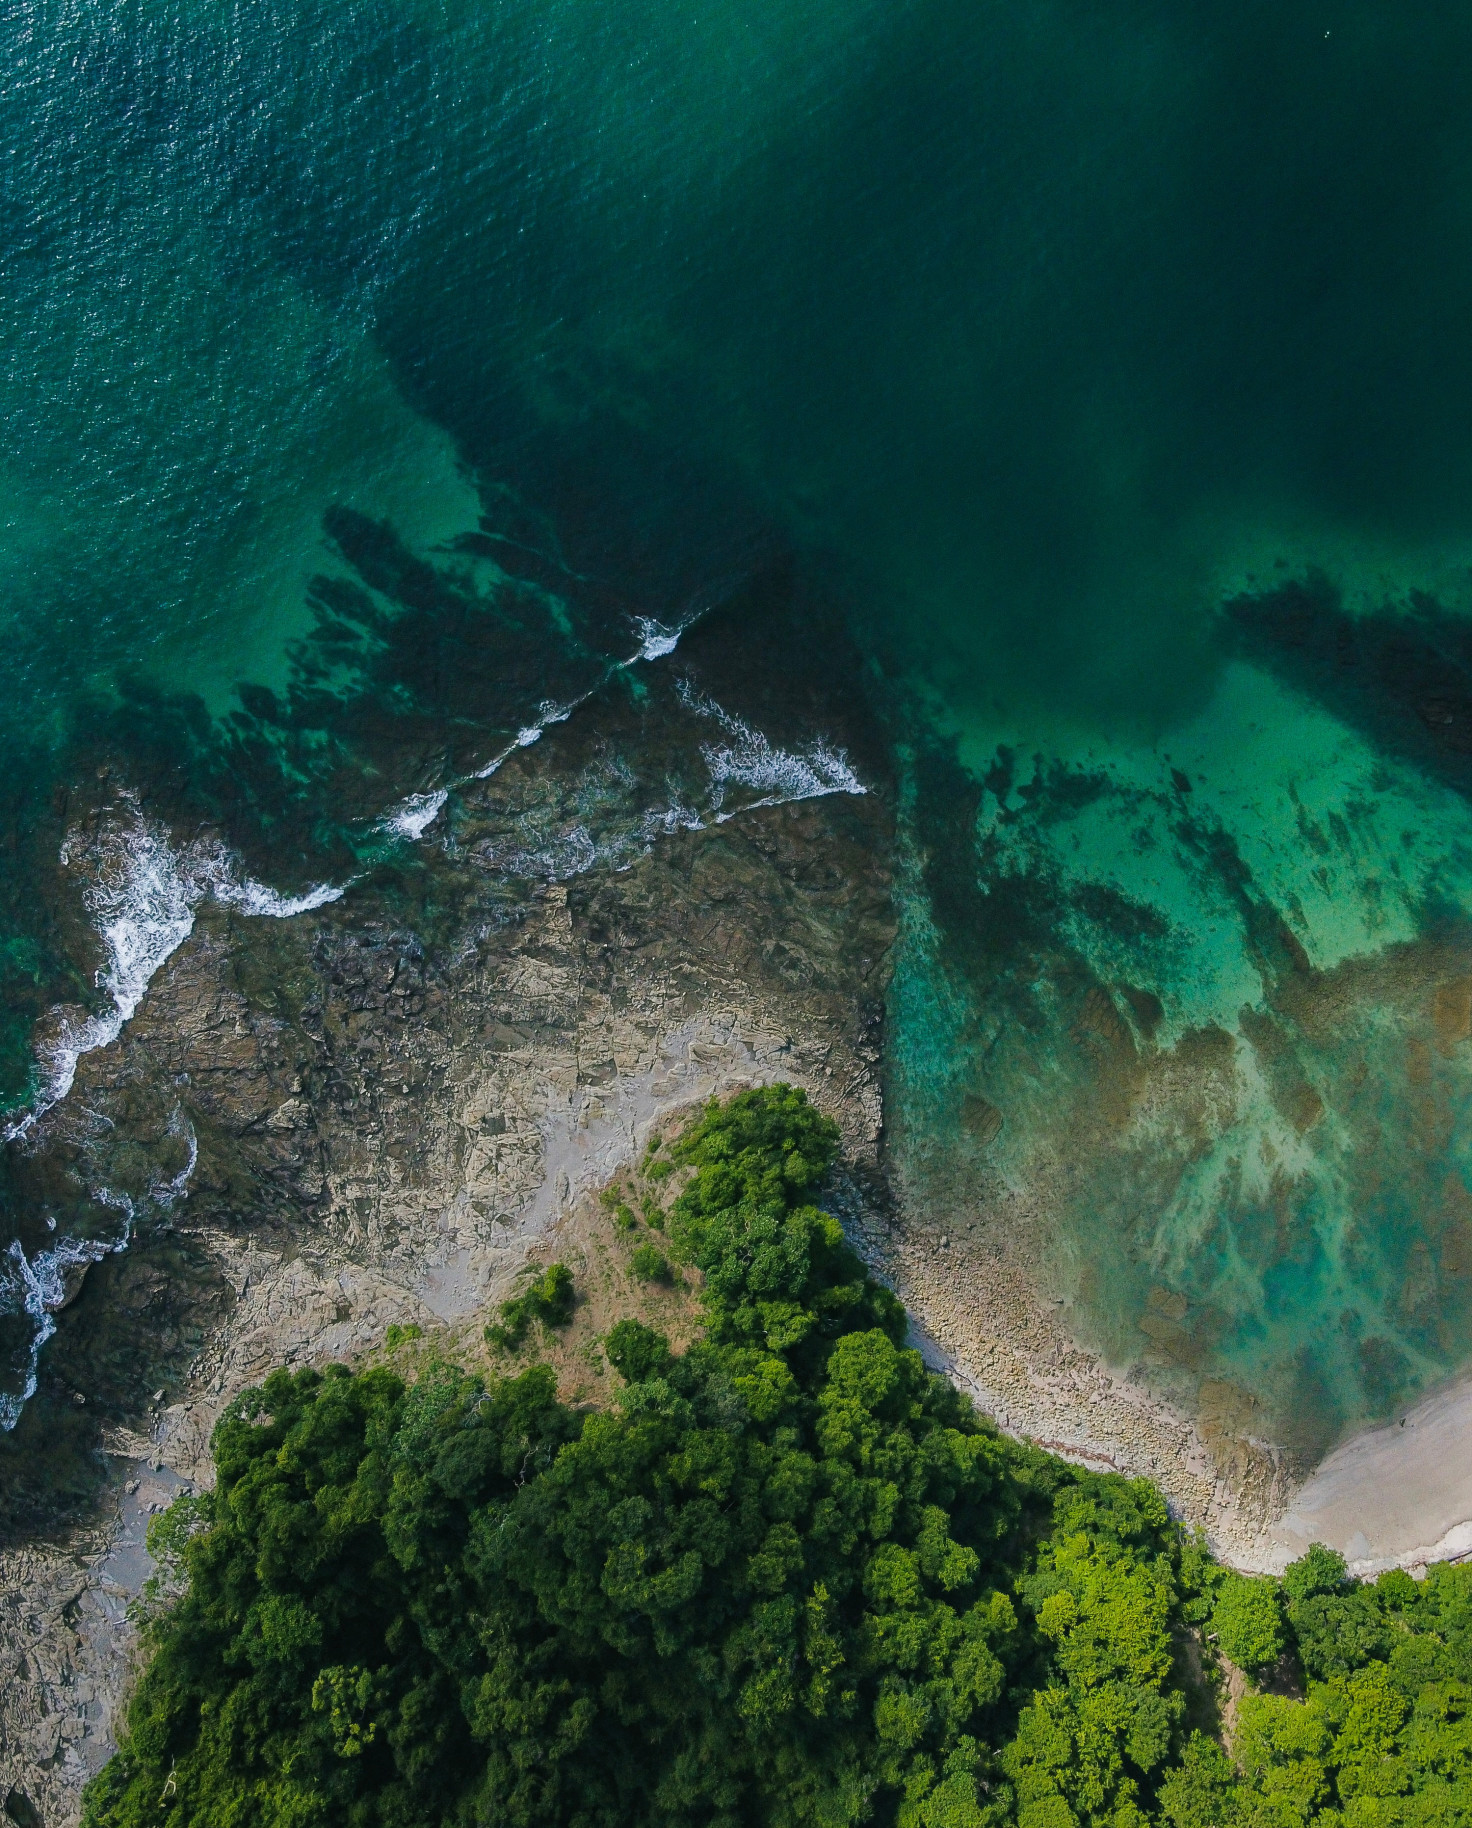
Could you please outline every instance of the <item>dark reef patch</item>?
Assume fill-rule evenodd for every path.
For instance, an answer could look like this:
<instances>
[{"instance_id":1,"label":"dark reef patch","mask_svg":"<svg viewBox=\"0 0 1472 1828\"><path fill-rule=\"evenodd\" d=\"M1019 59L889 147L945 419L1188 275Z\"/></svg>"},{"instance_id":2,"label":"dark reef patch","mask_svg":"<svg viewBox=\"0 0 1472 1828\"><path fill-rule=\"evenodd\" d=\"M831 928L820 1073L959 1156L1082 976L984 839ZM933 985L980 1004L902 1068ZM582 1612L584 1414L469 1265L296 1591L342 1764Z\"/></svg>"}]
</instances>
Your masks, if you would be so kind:
<instances>
[{"instance_id":1,"label":"dark reef patch","mask_svg":"<svg viewBox=\"0 0 1472 1828\"><path fill-rule=\"evenodd\" d=\"M1448 610L1424 592L1414 592L1406 605L1389 604L1364 615L1348 610L1341 590L1324 575L1315 575L1260 594L1239 596L1226 605L1228 628L1238 650L1327 707L1385 753L1406 759L1472 798L1472 620Z\"/></svg>"}]
</instances>

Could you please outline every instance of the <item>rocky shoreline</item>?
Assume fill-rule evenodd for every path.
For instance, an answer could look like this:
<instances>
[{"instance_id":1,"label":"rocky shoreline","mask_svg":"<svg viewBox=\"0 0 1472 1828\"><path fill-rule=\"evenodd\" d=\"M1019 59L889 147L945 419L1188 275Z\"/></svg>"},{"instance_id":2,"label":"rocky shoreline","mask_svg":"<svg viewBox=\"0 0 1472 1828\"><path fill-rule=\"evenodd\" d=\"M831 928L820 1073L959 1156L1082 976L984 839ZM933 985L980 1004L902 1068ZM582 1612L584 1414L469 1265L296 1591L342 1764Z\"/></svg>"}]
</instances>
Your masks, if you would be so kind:
<instances>
[{"instance_id":1,"label":"rocky shoreline","mask_svg":"<svg viewBox=\"0 0 1472 1828\"><path fill-rule=\"evenodd\" d=\"M884 1138L882 1023L894 935L892 793L869 733L844 728L830 702L824 725L869 758L865 793L831 793L609 843L614 862L504 891L504 860L520 845L565 843L567 782L618 781L621 709L605 706L560 741L519 751L494 778L465 794L453 829L331 904L283 921L207 904L115 1043L81 1057L74 1088L13 1151L16 1184L38 1212L131 1188L142 1216L131 1245L78 1278L41 1362L40 1384L0 1462L7 1511L0 1568L0 1799L16 1822L74 1823L84 1782L107 1756L135 1637L127 1612L147 1575L146 1520L178 1491L209 1479L208 1435L222 1406L275 1365L361 1359L404 1325L473 1356L483 1321L528 1260L587 1243L589 1202L672 1116L711 1096L775 1078L801 1085L842 1127L845 1172L834 1198L855 1241L911 1308L922 1348L1005 1428L1086 1464L1150 1478L1238 1566L1271 1567L1288 1558L1277 1525L1309 1470L1253 1433L1253 1417L1227 1386L1206 1386L1194 1419L1080 1347L1035 1274L1048 1215L985 1178L904 1182ZM74 819L70 853L81 867L122 815L105 783Z\"/></svg>"},{"instance_id":2,"label":"rocky shoreline","mask_svg":"<svg viewBox=\"0 0 1472 1828\"><path fill-rule=\"evenodd\" d=\"M17 1172L37 1202L105 1183L150 1186L172 1170L182 1108L196 1153L186 1195L85 1276L42 1357L40 1386L8 1445L12 1542L0 1556L0 1798L51 1826L75 1820L81 1786L106 1755L131 1648L125 1608L143 1580L145 1518L177 1489L208 1477L207 1440L220 1406L275 1364L354 1357L380 1344L390 1324L453 1328L499 1301L530 1250L627 1160L668 1113L743 1085L780 1077L802 1085L841 1121L849 1161L873 1172L881 1127L878 1036L890 936L886 794L876 791L756 809L733 821L663 836L627 867L540 886L513 913L462 905L452 943L429 951L373 887L297 920L264 922L207 907L116 1043L80 1059L74 1091L28 1135ZM461 825L524 808L566 758L528 751L507 766ZM67 1511L43 1476L63 1423L80 1461L103 1448L108 1478ZM426 867L422 894L448 895L465 864L447 844Z\"/></svg>"}]
</instances>

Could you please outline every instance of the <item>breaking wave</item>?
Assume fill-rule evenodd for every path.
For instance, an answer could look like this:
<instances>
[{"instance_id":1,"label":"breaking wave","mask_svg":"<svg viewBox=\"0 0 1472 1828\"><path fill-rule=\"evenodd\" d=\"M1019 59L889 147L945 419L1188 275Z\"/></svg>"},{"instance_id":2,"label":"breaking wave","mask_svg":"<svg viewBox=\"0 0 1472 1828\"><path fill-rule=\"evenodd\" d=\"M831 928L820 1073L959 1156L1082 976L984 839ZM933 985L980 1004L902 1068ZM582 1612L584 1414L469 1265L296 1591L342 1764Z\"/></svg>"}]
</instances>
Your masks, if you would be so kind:
<instances>
[{"instance_id":1,"label":"breaking wave","mask_svg":"<svg viewBox=\"0 0 1472 1828\"><path fill-rule=\"evenodd\" d=\"M449 798L449 789L443 788L432 791L408 796L381 821L379 829L390 835L412 842L417 841L437 818Z\"/></svg>"},{"instance_id":2,"label":"breaking wave","mask_svg":"<svg viewBox=\"0 0 1472 1828\"><path fill-rule=\"evenodd\" d=\"M239 872L238 859L218 841L177 849L162 826L148 819L131 797L125 801L129 816L89 848L87 855L95 873L83 896L107 961L97 973L97 986L107 993L109 1007L82 1018L56 1011L57 1027L37 1045L40 1086L28 1112L4 1130L5 1141L25 1135L42 1115L66 1097L74 1082L78 1062L84 1054L113 1043L134 1014L156 972L191 934L198 907L209 898L256 917L289 918L339 899L342 887L317 884L301 895L286 896ZM76 847L70 839L62 851L62 863L72 862Z\"/></svg>"},{"instance_id":3,"label":"breaking wave","mask_svg":"<svg viewBox=\"0 0 1472 1828\"><path fill-rule=\"evenodd\" d=\"M682 830L697 831L756 809L840 793L862 795L868 792L842 752L820 739L799 750L783 750L760 731L683 680L676 685L679 704L697 718L716 722L728 740L697 745L706 779L698 785L666 779L664 803L636 811L637 780L628 765L607 755L590 765L571 786L560 812L543 806L522 812L505 835L479 841L472 849L483 868L524 881L563 882L599 866L626 869L660 839Z\"/></svg>"},{"instance_id":4,"label":"breaking wave","mask_svg":"<svg viewBox=\"0 0 1472 1828\"><path fill-rule=\"evenodd\" d=\"M109 1187L92 1193L97 1203L121 1213L121 1229L112 1237L66 1237L29 1258L19 1240L12 1240L0 1263L0 1312L26 1314L34 1323L18 1390L0 1393L0 1432L11 1432L36 1388L40 1353L57 1328L55 1316L75 1291L75 1277L97 1262L128 1247L138 1216L138 1207L130 1197ZM169 1127L173 1134L187 1138L187 1160L179 1173L151 1187L144 1202L150 1208L166 1212L185 1193L198 1161L198 1138L182 1111L177 1111Z\"/></svg>"},{"instance_id":5,"label":"breaking wave","mask_svg":"<svg viewBox=\"0 0 1472 1828\"><path fill-rule=\"evenodd\" d=\"M868 792L851 767L845 752L819 739L798 752L776 747L765 734L681 681L681 699L690 710L717 723L730 739L726 742L702 744L701 752L711 779L711 808L715 822L721 823L745 811L839 793L862 796ZM736 786L754 791L759 797L728 808L729 791Z\"/></svg>"},{"instance_id":6,"label":"breaking wave","mask_svg":"<svg viewBox=\"0 0 1472 1828\"><path fill-rule=\"evenodd\" d=\"M539 706L536 720L519 729L514 738L483 765L441 787L407 796L377 822L376 829L388 837L416 843L437 819L455 788L490 778L518 749L532 746L551 727L568 719L599 688L595 685L569 702L545 701ZM609 666L600 685L615 674L644 663L659 661L674 653L685 632L706 612L703 606L670 625L650 616L631 618L639 645L633 654Z\"/></svg>"}]
</instances>

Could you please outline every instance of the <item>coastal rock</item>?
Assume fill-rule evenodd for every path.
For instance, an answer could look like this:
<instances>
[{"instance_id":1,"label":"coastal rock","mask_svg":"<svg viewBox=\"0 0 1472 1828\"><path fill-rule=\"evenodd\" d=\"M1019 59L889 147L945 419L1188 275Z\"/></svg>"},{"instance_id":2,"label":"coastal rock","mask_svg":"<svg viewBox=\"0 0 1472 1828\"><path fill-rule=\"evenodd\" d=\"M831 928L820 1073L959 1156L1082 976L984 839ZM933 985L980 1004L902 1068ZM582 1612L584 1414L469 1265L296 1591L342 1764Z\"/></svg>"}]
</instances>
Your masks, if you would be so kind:
<instances>
[{"instance_id":1,"label":"coastal rock","mask_svg":"<svg viewBox=\"0 0 1472 1828\"><path fill-rule=\"evenodd\" d=\"M21 1172L81 1195L111 1180L158 1181L182 1112L196 1153L186 1196L145 1225L131 1250L96 1267L45 1352L32 1426L41 1424L68 1384L87 1399L111 1456L105 1486L78 1521L35 1524L0 1556L0 1797L15 1789L48 1828L75 1821L82 1784L109 1753L134 1638L125 1611L146 1577L145 1523L176 1489L209 1478L208 1435L223 1404L274 1366L348 1358L381 1343L390 1324L448 1325L473 1319L500 1298L536 1243L629 1160L668 1114L739 1086L779 1077L801 1085L841 1123L847 1157L862 1171L876 1166L881 1114L876 1035L890 934L886 800L878 794L760 809L710 830L674 833L624 870L544 887L511 920L479 921L433 953L369 894L295 922L253 922L228 909L206 909L115 1045L82 1057L74 1094L38 1125ZM143 1281L175 1303L137 1342L130 1388L101 1378L88 1337L120 1289ZM151 1252L166 1243L198 1253L194 1283L150 1272ZM502 801L517 791L514 777L496 783Z\"/></svg>"}]
</instances>

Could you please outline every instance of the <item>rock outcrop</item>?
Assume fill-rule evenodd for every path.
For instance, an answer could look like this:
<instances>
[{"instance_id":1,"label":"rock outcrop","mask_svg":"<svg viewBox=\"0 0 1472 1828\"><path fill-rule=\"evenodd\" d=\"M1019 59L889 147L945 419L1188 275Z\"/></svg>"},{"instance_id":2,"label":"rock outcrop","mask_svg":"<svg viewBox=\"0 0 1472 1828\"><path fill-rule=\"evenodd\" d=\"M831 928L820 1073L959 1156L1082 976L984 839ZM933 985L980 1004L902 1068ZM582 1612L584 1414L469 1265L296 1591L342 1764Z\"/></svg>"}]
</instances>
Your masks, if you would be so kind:
<instances>
[{"instance_id":1,"label":"rock outcrop","mask_svg":"<svg viewBox=\"0 0 1472 1828\"><path fill-rule=\"evenodd\" d=\"M351 1357L379 1344L392 1323L454 1328L500 1299L530 1250L627 1160L666 1113L747 1083L782 1078L802 1085L840 1121L850 1162L873 1169L881 1125L878 1034L892 931L887 868L889 801L883 784L658 833L609 866L507 892L498 873L477 865L476 844L527 820L569 758L548 745L521 753L465 801L454 833L314 913L271 922L208 904L114 1045L82 1056L73 1090L27 1137L14 1171L34 1207L79 1212L91 1198L129 1196L140 1218L128 1249L98 1262L73 1294L41 1359L39 1388L6 1448L10 1546L0 1553L0 1802L53 1828L75 1820L82 1784L106 1757L134 1638L126 1613L146 1574L146 1519L180 1488L209 1478L207 1439L222 1404L273 1366Z\"/></svg>"}]
</instances>

